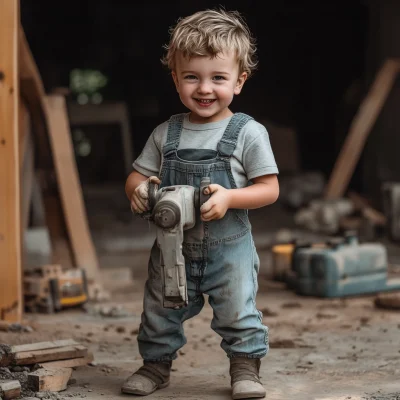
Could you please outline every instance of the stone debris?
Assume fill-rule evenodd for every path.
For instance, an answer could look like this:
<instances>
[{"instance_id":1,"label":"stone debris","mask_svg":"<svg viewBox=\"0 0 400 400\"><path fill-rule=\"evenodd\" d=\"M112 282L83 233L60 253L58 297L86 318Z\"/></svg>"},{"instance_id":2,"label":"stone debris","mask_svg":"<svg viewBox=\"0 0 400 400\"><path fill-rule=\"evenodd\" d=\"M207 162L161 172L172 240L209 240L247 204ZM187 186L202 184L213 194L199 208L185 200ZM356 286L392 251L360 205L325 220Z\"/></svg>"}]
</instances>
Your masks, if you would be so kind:
<instances>
[{"instance_id":1,"label":"stone debris","mask_svg":"<svg viewBox=\"0 0 400 400\"><path fill-rule=\"evenodd\" d=\"M34 331L34 330L31 326L18 323L9 323L2 321L0 321L0 331L8 332L25 333L30 333Z\"/></svg>"},{"instance_id":2,"label":"stone debris","mask_svg":"<svg viewBox=\"0 0 400 400\"><path fill-rule=\"evenodd\" d=\"M363 399L368 400L400 400L400 392L394 393L382 393L378 390L376 393L366 394L366 397L361 398Z\"/></svg>"},{"instance_id":3,"label":"stone debris","mask_svg":"<svg viewBox=\"0 0 400 400\"><path fill-rule=\"evenodd\" d=\"M133 316L133 314L126 310L123 306L118 304L116 305L93 304L92 304L87 303L84 306L85 311L89 314L95 316L105 317L112 318L123 318Z\"/></svg>"},{"instance_id":4,"label":"stone debris","mask_svg":"<svg viewBox=\"0 0 400 400\"><path fill-rule=\"evenodd\" d=\"M35 392L30 389L28 385L28 371L25 370L21 372L14 372L8 368L6 367L0 367L0 380L17 380L20 382L21 386L21 392L22 396L26 396L35 397Z\"/></svg>"}]
</instances>

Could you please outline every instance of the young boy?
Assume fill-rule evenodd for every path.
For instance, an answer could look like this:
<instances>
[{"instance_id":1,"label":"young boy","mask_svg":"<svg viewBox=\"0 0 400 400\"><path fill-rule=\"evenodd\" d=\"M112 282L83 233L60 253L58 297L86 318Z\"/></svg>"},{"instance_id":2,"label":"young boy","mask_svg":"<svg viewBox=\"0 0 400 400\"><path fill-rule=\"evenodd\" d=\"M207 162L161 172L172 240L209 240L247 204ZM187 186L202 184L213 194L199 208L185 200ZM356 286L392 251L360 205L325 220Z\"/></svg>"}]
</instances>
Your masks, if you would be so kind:
<instances>
[{"instance_id":1,"label":"young boy","mask_svg":"<svg viewBox=\"0 0 400 400\"><path fill-rule=\"evenodd\" d=\"M210 177L211 183L206 190L212 197L200 208L201 218L197 219L195 226L185 232L183 251L185 259L189 305L178 310L163 308L160 254L156 244L152 247L149 265L149 274L144 293L144 307L138 338L139 350L144 362L142 367L126 380L122 387L122 393L147 395L168 385L172 361L176 358L177 351L186 343L182 323L200 312L204 304L203 294L207 294L213 311L212 329L222 337L221 346L229 358L233 399L265 397L266 392L259 379L260 360L268 352L268 328L262 324L262 315L256 308L257 276L259 269L259 261L253 241L247 210L261 207L274 203L278 197L279 189L277 177L278 171L270 145L267 130L252 118L242 113L232 113L229 107L235 95L239 95L245 82L256 66L255 43L246 24L237 11L205 10L181 19L172 31L164 62L169 68L182 103L189 109L188 113L174 115L167 121L156 127L133 166L134 170L127 179L125 188L133 211L139 215L148 210L148 186L150 181L163 186L182 185L200 186L201 177Z\"/></svg>"}]
</instances>

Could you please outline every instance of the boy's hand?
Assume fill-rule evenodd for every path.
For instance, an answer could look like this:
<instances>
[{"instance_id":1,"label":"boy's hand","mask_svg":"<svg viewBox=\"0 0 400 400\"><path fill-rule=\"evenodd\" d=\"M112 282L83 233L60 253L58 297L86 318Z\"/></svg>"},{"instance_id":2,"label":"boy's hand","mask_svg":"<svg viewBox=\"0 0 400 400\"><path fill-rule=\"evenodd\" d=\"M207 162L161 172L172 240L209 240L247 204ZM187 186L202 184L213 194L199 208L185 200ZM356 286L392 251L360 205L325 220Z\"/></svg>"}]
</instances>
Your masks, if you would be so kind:
<instances>
[{"instance_id":1,"label":"boy's hand","mask_svg":"<svg viewBox=\"0 0 400 400\"><path fill-rule=\"evenodd\" d=\"M212 194L211 198L201 206L200 210L201 214L201 219L204 221L208 221L220 219L224 217L226 213L229 208L230 202L230 191L220 185L216 184L210 184L203 192L208 195Z\"/></svg>"},{"instance_id":2,"label":"boy's hand","mask_svg":"<svg viewBox=\"0 0 400 400\"><path fill-rule=\"evenodd\" d=\"M159 178L155 176L151 176L146 180L136 187L131 197L131 210L135 213L140 214L149 210L148 192L149 188L149 182L154 183L159 185L161 182Z\"/></svg>"}]
</instances>

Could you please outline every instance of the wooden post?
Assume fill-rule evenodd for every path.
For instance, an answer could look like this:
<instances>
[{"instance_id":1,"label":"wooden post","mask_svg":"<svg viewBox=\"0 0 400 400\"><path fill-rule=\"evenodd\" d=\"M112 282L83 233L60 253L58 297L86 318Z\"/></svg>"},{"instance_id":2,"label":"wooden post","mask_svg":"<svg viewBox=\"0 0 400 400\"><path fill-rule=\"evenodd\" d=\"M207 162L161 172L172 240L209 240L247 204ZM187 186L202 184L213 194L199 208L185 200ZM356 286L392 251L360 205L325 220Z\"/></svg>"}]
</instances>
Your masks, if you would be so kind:
<instances>
[{"instance_id":1,"label":"wooden post","mask_svg":"<svg viewBox=\"0 0 400 400\"><path fill-rule=\"evenodd\" d=\"M46 224L48 228L51 240L52 252L52 263L57 264L61 264L66 268L71 268L74 264L73 255L71 246L67 236L67 230L57 183L54 171L55 170L54 163L48 132L43 100L45 96L45 92L41 78L30 49L22 27L20 25L19 30L19 60L20 95L26 103L32 123L32 138L34 142L35 154L35 164L36 174L35 178L36 193L41 192L43 200Z\"/></svg>"},{"instance_id":2,"label":"wooden post","mask_svg":"<svg viewBox=\"0 0 400 400\"><path fill-rule=\"evenodd\" d=\"M348 134L335 164L325 191L324 199L333 199L343 197L354 171L363 149L368 136L392 88L394 82L400 69L400 61L397 59L387 59L379 71L372 86L367 95L361 104L357 113L353 120Z\"/></svg>"},{"instance_id":3,"label":"wooden post","mask_svg":"<svg viewBox=\"0 0 400 400\"><path fill-rule=\"evenodd\" d=\"M22 317L21 250L20 217L20 176L19 153L18 108L19 91L18 78L18 38L19 16L19 0L0 0L0 13L1 17L0 30L0 158L0 301L0 319L10 321L21 321Z\"/></svg>"}]
</instances>

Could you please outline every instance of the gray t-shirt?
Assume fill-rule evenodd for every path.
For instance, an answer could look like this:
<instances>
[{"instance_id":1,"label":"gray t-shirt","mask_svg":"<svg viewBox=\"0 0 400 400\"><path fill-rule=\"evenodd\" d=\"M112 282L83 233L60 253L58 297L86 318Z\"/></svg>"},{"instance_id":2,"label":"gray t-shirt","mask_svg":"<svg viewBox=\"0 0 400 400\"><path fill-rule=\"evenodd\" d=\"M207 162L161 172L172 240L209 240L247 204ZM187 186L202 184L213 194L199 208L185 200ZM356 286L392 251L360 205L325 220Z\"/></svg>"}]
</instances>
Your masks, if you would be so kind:
<instances>
[{"instance_id":1,"label":"gray t-shirt","mask_svg":"<svg viewBox=\"0 0 400 400\"><path fill-rule=\"evenodd\" d=\"M264 126L254 120L249 120L242 129L238 137L237 145L231 158L231 166L234 179L238 188L246 187L251 179L264 175L274 174L278 174L278 170L271 147L267 130ZM217 150L217 146L229 122L231 117L215 122L203 124L197 124L189 122L189 112L184 117L182 132L178 149L206 149ZM168 120L155 128L148 140L142 152L133 164L133 168L145 176L160 175L161 168L163 161L163 154L162 149L167 139Z\"/></svg>"}]
</instances>

